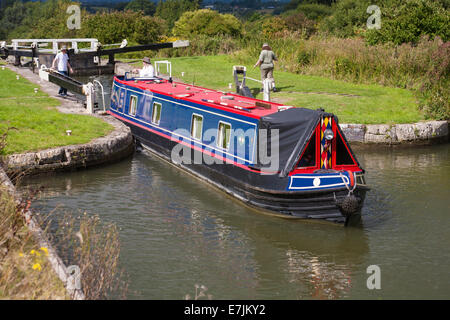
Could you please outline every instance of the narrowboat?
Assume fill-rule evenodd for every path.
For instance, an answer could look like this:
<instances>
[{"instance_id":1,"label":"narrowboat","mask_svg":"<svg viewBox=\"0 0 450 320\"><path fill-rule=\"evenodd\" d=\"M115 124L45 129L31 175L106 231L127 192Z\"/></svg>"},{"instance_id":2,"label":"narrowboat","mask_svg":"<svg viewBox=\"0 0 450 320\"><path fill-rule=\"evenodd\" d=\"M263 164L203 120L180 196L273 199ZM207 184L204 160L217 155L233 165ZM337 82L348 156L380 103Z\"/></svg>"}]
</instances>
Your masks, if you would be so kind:
<instances>
[{"instance_id":1,"label":"narrowboat","mask_svg":"<svg viewBox=\"0 0 450 320\"><path fill-rule=\"evenodd\" d=\"M213 185L252 207L265 212L291 218L317 219L347 224L350 219L359 216L367 190L363 170L351 149L339 125L337 117L321 109L315 110L293 107L175 81L168 77L136 78L127 73L123 76L114 76L109 113L129 126L137 143L180 168Z\"/></svg>"}]
</instances>

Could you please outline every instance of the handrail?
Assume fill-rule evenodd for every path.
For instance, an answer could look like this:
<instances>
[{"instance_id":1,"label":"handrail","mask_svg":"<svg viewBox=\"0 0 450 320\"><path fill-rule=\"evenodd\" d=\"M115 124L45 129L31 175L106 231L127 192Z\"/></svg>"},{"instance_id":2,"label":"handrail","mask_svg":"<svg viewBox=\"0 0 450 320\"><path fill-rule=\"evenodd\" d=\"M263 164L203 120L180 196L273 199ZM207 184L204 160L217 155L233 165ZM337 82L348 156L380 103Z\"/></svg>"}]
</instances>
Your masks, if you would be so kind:
<instances>
[{"instance_id":1,"label":"handrail","mask_svg":"<svg viewBox=\"0 0 450 320\"><path fill-rule=\"evenodd\" d=\"M106 111L105 101L104 94L104 90L103 86L99 81L95 79L94 81L93 79L93 82L98 84L101 87L102 95L103 111Z\"/></svg>"}]
</instances>

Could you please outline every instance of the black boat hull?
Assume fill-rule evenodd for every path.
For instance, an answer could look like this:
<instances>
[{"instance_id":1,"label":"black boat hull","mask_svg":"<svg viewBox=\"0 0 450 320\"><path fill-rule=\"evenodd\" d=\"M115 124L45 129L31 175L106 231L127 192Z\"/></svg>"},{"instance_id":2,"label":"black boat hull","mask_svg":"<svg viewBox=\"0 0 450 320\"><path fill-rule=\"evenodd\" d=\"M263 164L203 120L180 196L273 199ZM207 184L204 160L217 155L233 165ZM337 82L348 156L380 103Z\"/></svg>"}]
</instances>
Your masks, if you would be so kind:
<instances>
[{"instance_id":1,"label":"black boat hull","mask_svg":"<svg viewBox=\"0 0 450 320\"><path fill-rule=\"evenodd\" d=\"M208 163L214 163L213 159L208 159L209 155L193 149L191 153L191 164L181 163L174 163L171 156L172 150L179 143L127 122L123 122L131 128L133 135L143 146L163 159L175 165L179 168L209 183L251 207L267 213L289 218L322 220L340 223L347 223L350 217L342 213L338 203L350 194L346 187L313 191L285 191L289 179L271 175L263 175L259 172L250 171L231 164L195 164L194 159L200 155ZM361 208L365 198L367 187L357 185L353 192L358 202L359 209ZM357 221L361 213L358 211L352 214L352 221Z\"/></svg>"}]
</instances>

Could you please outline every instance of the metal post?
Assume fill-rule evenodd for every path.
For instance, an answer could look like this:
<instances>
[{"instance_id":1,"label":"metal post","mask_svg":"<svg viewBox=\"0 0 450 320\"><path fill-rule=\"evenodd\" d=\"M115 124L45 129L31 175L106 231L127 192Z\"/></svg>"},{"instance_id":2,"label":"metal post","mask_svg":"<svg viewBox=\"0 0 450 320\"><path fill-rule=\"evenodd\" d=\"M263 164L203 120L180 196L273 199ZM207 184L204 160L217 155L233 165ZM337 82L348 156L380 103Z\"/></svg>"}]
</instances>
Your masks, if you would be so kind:
<instances>
[{"instance_id":1,"label":"metal post","mask_svg":"<svg viewBox=\"0 0 450 320\"><path fill-rule=\"evenodd\" d=\"M263 100L265 101L269 101L270 103L270 97L271 81L272 83L271 79L266 78L263 82L263 92L264 90L263 96Z\"/></svg>"},{"instance_id":2,"label":"metal post","mask_svg":"<svg viewBox=\"0 0 450 320\"><path fill-rule=\"evenodd\" d=\"M83 85L83 92L86 96L86 107L88 112L92 114L93 112L94 114L94 103L95 99L94 94L94 87L93 83L90 82L85 85Z\"/></svg>"},{"instance_id":3,"label":"metal post","mask_svg":"<svg viewBox=\"0 0 450 320\"><path fill-rule=\"evenodd\" d=\"M56 54L58 53L58 43L55 39L53 42L53 53Z\"/></svg>"}]
</instances>

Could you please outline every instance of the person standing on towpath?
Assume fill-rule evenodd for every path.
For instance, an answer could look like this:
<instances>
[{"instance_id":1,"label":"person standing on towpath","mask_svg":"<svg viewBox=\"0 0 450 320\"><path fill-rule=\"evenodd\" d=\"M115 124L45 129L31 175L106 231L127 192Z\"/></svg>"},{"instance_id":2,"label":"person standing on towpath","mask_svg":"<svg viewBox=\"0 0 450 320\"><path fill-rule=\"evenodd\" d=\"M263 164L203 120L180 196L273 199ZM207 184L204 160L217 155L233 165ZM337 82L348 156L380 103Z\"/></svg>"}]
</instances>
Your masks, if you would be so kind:
<instances>
[{"instance_id":1,"label":"person standing on towpath","mask_svg":"<svg viewBox=\"0 0 450 320\"><path fill-rule=\"evenodd\" d=\"M69 62L69 58L67 54L67 47L62 45L61 52L56 55L53 61L52 65L52 69L55 69L61 74L68 76L68 71L70 68L70 72L73 73L73 70ZM60 87L58 94L62 96L67 96L67 89L62 87ZM56 65L57 63L57 67L56 69Z\"/></svg>"},{"instance_id":2,"label":"person standing on towpath","mask_svg":"<svg viewBox=\"0 0 450 320\"><path fill-rule=\"evenodd\" d=\"M276 92L275 82L273 76L274 65L274 61L278 61L278 60L275 54L267 43L264 43L258 60L254 67L260 66L261 74L262 81L264 82L265 79L271 79L272 84L273 92Z\"/></svg>"}]
</instances>

